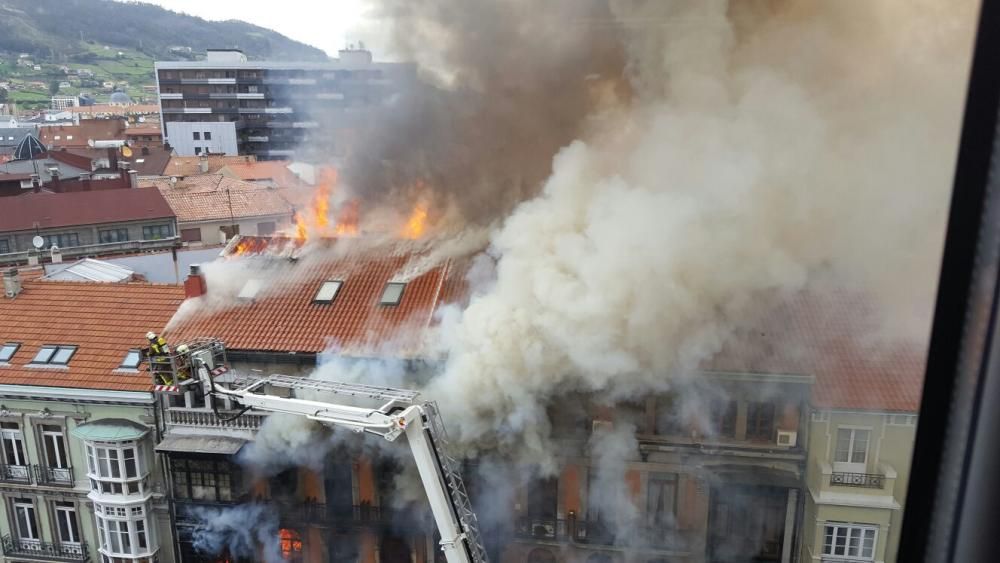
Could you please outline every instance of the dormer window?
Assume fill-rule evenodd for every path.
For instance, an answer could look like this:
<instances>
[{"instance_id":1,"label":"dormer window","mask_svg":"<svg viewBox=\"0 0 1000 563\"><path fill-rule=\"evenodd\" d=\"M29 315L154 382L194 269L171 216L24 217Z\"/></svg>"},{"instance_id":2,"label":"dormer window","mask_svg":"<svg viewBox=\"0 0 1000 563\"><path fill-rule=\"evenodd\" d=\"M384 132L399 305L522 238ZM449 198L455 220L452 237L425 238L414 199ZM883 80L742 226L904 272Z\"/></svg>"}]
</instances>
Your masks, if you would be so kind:
<instances>
[{"instance_id":1,"label":"dormer window","mask_svg":"<svg viewBox=\"0 0 1000 563\"><path fill-rule=\"evenodd\" d=\"M17 351L20 345L19 343L10 343L8 342L0 346L0 362L8 362Z\"/></svg>"},{"instance_id":2,"label":"dormer window","mask_svg":"<svg viewBox=\"0 0 1000 563\"><path fill-rule=\"evenodd\" d=\"M323 282L316 294L314 298L314 303L329 304L334 300L343 284L343 280L329 280Z\"/></svg>"},{"instance_id":3,"label":"dormer window","mask_svg":"<svg viewBox=\"0 0 1000 563\"><path fill-rule=\"evenodd\" d=\"M401 282L388 282L384 289L380 300L380 304L386 306L394 306L400 303L406 284Z\"/></svg>"}]
</instances>

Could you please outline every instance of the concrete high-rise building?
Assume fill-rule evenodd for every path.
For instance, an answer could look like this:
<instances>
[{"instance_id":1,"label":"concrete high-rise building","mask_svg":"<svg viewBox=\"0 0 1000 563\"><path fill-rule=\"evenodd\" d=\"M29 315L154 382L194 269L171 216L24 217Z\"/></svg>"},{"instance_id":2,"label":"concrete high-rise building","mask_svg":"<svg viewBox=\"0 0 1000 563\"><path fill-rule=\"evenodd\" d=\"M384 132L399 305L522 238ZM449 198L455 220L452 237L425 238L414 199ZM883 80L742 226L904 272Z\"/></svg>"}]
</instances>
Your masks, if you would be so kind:
<instances>
[{"instance_id":1,"label":"concrete high-rise building","mask_svg":"<svg viewBox=\"0 0 1000 563\"><path fill-rule=\"evenodd\" d=\"M341 50L339 58L324 63L251 61L238 49L209 50L204 61L155 62L164 138L180 156L194 156L205 152L255 155L261 160L302 156L301 152L332 157L344 153L345 138L369 120L370 112L383 108L417 75L412 64L373 62L371 52L359 49Z\"/></svg>"}]
</instances>

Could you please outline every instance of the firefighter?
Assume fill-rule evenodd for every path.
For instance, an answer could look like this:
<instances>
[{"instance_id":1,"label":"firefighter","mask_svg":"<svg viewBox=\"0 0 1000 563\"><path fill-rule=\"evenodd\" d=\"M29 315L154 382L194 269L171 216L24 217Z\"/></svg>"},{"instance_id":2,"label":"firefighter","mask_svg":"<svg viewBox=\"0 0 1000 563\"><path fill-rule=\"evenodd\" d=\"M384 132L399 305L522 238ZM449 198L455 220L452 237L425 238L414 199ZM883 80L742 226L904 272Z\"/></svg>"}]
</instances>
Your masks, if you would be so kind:
<instances>
[{"instance_id":1,"label":"firefighter","mask_svg":"<svg viewBox=\"0 0 1000 563\"><path fill-rule=\"evenodd\" d=\"M176 349L176 367L178 383L190 378L190 366L189 347L185 344L181 344Z\"/></svg>"},{"instance_id":2,"label":"firefighter","mask_svg":"<svg viewBox=\"0 0 1000 563\"><path fill-rule=\"evenodd\" d=\"M151 331L146 334L149 343L148 354L151 370L156 374L156 378L159 383L163 385L173 385L173 376L169 354L170 350L164 338Z\"/></svg>"}]
</instances>

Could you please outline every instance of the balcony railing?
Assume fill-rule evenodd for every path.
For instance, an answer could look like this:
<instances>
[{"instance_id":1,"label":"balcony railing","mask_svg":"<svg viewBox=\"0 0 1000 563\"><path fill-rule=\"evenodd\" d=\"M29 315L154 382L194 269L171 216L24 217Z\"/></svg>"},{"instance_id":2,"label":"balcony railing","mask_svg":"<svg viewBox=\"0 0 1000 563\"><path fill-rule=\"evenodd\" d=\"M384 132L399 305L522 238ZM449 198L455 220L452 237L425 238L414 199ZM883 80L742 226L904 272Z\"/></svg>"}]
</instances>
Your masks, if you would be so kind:
<instances>
[{"instance_id":1,"label":"balcony railing","mask_svg":"<svg viewBox=\"0 0 1000 563\"><path fill-rule=\"evenodd\" d=\"M873 563L873 559L849 558L833 556L823 556L821 559L821 563Z\"/></svg>"},{"instance_id":2,"label":"balcony railing","mask_svg":"<svg viewBox=\"0 0 1000 563\"><path fill-rule=\"evenodd\" d=\"M184 426L204 428L220 428L255 431L261 427L267 415L251 413L246 413L230 421L223 421L211 411L171 408L166 411L165 421L167 425ZM236 413L225 412L224 415Z\"/></svg>"},{"instance_id":3,"label":"balcony railing","mask_svg":"<svg viewBox=\"0 0 1000 563\"><path fill-rule=\"evenodd\" d=\"M44 465L35 465L34 468L36 483L40 485L57 486L75 486L75 481L72 467L62 468L55 468Z\"/></svg>"},{"instance_id":4,"label":"balcony railing","mask_svg":"<svg viewBox=\"0 0 1000 563\"><path fill-rule=\"evenodd\" d=\"M13 557L43 561L85 561L89 560L88 548L86 542L74 543L53 543L30 539L23 539L15 538L10 535L4 535L1 542L4 555Z\"/></svg>"},{"instance_id":5,"label":"balcony railing","mask_svg":"<svg viewBox=\"0 0 1000 563\"><path fill-rule=\"evenodd\" d=\"M830 474L830 485L837 486L844 486L881 489L883 486L885 476L880 474L853 473L843 472L834 472Z\"/></svg>"},{"instance_id":6,"label":"balcony railing","mask_svg":"<svg viewBox=\"0 0 1000 563\"><path fill-rule=\"evenodd\" d=\"M526 516L516 519L514 533L518 538L557 542L570 542L594 545L615 545L618 540L633 546L657 549L687 549L687 543L684 537L668 525L642 525L632 528L627 537L621 537L608 523L599 520L595 521L579 520L574 518L562 519Z\"/></svg>"},{"instance_id":7,"label":"balcony railing","mask_svg":"<svg viewBox=\"0 0 1000 563\"><path fill-rule=\"evenodd\" d=\"M14 465L0 464L0 481L12 483L31 483L31 467L27 465Z\"/></svg>"}]
</instances>

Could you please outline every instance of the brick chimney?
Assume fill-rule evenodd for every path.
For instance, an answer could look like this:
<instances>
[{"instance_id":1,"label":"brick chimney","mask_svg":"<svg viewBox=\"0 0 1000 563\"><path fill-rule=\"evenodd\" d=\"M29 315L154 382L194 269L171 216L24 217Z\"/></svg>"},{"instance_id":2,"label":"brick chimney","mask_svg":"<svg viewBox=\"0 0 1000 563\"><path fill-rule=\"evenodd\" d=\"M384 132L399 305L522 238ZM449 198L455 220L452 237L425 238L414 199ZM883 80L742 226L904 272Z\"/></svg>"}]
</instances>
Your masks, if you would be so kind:
<instances>
[{"instance_id":1,"label":"brick chimney","mask_svg":"<svg viewBox=\"0 0 1000 563\"><path fill-rule=\"evenodd\" d=\"M207 292L207 286L205 277L201 270L200 265L193 263L190 267L190 272L184 283L185 293L187 298L199 297Z\"/></svg>"},{"instance_id":2,"label":"brick chimney","mask_svg":"<svg viewBox=\"0 0 1000 563\"><path fill-rule=\"evenodd\" d=\"M4 272L3 281L4 291L6 298L15 298L21 291L21 283L17 268L12 268Z\"/></svg>"}]
</instances>

